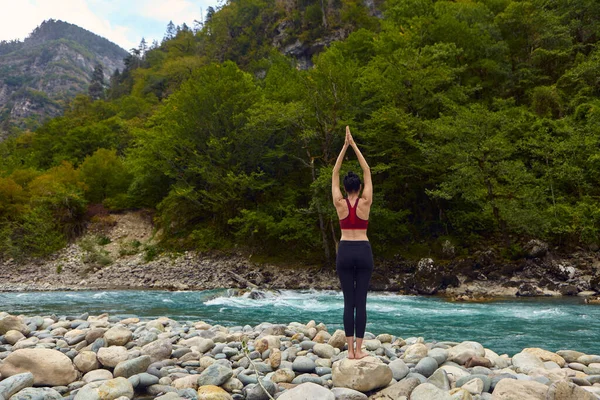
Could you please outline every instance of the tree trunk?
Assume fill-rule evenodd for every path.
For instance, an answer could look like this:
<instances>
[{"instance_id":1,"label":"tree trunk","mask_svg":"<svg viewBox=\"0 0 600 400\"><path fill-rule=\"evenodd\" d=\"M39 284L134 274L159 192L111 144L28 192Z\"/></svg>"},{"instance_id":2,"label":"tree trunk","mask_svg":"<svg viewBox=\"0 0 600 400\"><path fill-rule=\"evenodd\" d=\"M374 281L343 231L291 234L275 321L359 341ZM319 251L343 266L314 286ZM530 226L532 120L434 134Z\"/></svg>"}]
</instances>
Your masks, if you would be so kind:
<instances>
[{"instance_id":1,"label":"tree trunk","mask_svg":"<svg viewBox=\"0 0 600 400\"><path fill-rule=\"evenodd\" d=\"M319 225L322 236L322 240L325 257L327 263L330 264L331 262L331 253L328 244L327 234L327 230L325 225L323 213L320 206L317 201L316 205L319 219ZM311 157L311 161L310 163L313 182L316 181L316 174L314 162L314 158Z\"/></svg>"}]
</instances>

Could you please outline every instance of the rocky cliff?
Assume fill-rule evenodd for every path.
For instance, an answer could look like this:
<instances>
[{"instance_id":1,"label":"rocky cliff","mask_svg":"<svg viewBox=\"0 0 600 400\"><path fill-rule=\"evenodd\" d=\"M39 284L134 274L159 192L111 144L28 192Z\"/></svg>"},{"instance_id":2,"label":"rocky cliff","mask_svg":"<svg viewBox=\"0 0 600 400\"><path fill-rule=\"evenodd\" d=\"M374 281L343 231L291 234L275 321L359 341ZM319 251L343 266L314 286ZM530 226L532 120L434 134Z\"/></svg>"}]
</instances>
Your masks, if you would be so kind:
<instances>
[{"instance_id":1,"label":"rocky cliff","mask_svg":"<svg viewBox=\"0 0 600 400\"><path fill-rule=\"evenodd\" d=\"M35 128L44 118L59 115L67 101L79 93L86 92L95 65L102 64L107 82L114 69L123 69L123 58L129 54L117 45L78 26L57 20L47 20L35 29L24 41L0 42L0 139L14 126L25 128Z\"/></svg>"}]
</instances>

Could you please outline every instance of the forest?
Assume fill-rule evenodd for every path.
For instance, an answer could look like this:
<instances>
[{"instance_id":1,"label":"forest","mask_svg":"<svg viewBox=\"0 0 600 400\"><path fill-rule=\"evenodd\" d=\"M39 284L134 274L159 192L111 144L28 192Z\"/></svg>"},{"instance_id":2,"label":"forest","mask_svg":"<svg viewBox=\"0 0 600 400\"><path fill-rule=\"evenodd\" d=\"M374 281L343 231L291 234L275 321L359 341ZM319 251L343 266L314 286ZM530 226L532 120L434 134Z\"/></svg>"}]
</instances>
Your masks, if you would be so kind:
<instances>
[{"instance_id":1,"label":"forest","mask_svg":"<svg viewBox=\"0 0 600 400\"><path fill-rule=\"evenodd\" d=\"M106 210L113 212L142 208L152 210L163 250L239 250L281 259L331 265L340 231L331 196L331 171L349 125L372 170L375 196L370 218L369 238L378 257L443 256L449 245L456 255L467 255L477 248L493 246L507 258L522 257L524 242L536 237L558 247L597 250L600 244L600 3L596 0L389 0L378 3L375 11L359 1L273 0L229 0L193 28L169 26L163 42L131 50L125 69L114 74L97 100L82 94L72 101L62 116L50 120L34 131L18 131L0 144L0 253L5 257L45 256L84 233L87 222ZM312 67L304 69L272 44L280 26L287 26L281 44L317 42L335 32L343 36L312 57ZM342 171L361 171L351 151Z\"/></svg>"}]
</instances>

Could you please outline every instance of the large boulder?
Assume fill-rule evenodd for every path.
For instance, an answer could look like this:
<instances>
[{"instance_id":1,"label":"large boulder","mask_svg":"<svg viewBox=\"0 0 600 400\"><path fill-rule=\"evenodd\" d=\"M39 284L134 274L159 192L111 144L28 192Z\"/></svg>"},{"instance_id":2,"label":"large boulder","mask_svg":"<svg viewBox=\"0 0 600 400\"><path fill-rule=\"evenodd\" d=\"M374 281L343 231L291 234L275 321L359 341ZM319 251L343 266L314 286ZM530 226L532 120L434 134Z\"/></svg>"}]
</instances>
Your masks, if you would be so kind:
<instances>
[{"instance_id":1,"label":"large boulder","mask_svg":"<svg viewBox=\"0 0 600 400\"><path fill-rule=\"evenodd\" d=\"M307 382L308 383L303 383L285 392L280 396L279 395L278 400L311 400L315 399L324 400L336 400L335 395L329 390L315 383Z\"/></svg>"},{"instance_id":2,"label":"large boulder","mask_svg":"<svg viewBox=\"0 0 600 400\"><path fill-rule=\"evenodd\" d=\"M501 379L496 385L492 394L494 400L546 400L549 390L548 386L545 385L536 381L524 381L512 379Z\"/></svg>"},{"instance_id":3,"label":"large boulder","mask_svg":"<svg viewBox=\"0 0 600 400\"><path fill-rule=\"evenodd\" d=\"M26 372L32 372L34 379L34 385L45 386L65 386L77 380L78 374L70 358L59 351L50 349L34 348L36 349L24 349L16 350L8 356L0 367L0 375L3 377L8 377Z\"/></svg>"},{"instance_id":4,"label":"large boulder","mask_svg":"<svg viewBox=\"0 0 600 400\"><path fill-rule=\"evenodd\" d=\"M392 369L375 357L368 356L358 360L346 358L333 364L332 377L334 387L343 387L353 389L362 392L366 392L387 386L393 379Z\"/></svg>"},{"instance_id":5,"label":"large boulder","mask_svg":"<svg viewBox=\"0 0 600 400\"><path fill-rule=\"evenodd\" d=\"M134 395L134 390L131 383L127 378L119 377L114 379L103 381L93 382L86 385L76 394L74 400L114 400L123 397L130 399L132 399Z\"/></svg>"}]
</instances>

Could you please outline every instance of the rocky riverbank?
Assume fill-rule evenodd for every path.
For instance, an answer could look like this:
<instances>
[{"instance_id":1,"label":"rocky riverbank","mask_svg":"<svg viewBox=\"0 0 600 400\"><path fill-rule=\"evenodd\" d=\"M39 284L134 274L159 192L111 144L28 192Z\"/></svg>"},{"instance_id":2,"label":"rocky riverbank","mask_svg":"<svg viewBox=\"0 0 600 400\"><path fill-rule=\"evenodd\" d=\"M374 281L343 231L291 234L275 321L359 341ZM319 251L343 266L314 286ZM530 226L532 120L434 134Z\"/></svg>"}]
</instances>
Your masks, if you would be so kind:
<instances>
[{"instance_id":1,"label":"rocky riverbank","mask_svg":"<svg viewBox=\"0 0 600 400\"><path fill-rule=\"evenodd\" d=\"M11 259L0 261L0 291L115 289L145 289L200 290L220 288L303 289L340 289L334 266L324 267L301 265L292 261L286 265L254 262L252 258L240 253L225 254L192 252L164 254L152 254L156 251L151 222L141 211L111 216L111 220L91 225L84 237L48 258L17 262ZM533 240L525 246L525 252L519 260L507 261L494 250L476 251L469 257L454 256L450 250L443 259L424 258L420 260L408 260L398 257L391 259L376 259L376 266L370 286L371 290L427 295L444 294L452 298L466 300L510 296L538 296L591 295L600 291L600 259L597 252L581 250L573 253L558 255L557 249L551 249L543 242Z\"/></svg>"},{"instance_id":2,"label":"rocky riverbank","mask_svg":"<svg viewBox=\"0 0 600 400\"><path fill-rule=\"evenodd\" d=\"M348 360L343 331L329 332L324 324L292 322L286 325L261 324L257 326L224 327L199 321L180 323L167 317L150 320L135 318L121 319L104 314L96 316L14 316L0 311L0 400L64 399L85 400L143 399L266 400L273 398L281 400L460 400L592 400L600 398L600 356L584 354L574 350L562 350L554 353L538 348L527 348L512 357L497 354L476 342L425 342L422 337L401 338L391 334L365 335L364 349L371 355L361 360Z\"/></svg>"}]
</instances>

